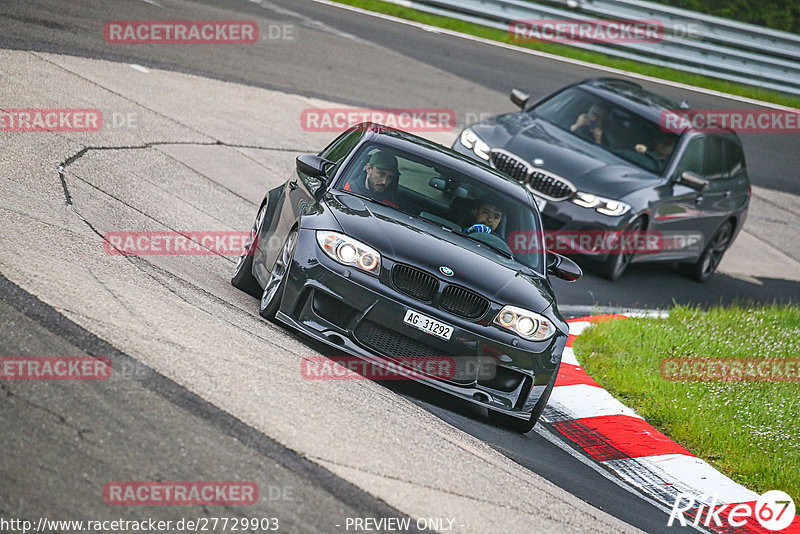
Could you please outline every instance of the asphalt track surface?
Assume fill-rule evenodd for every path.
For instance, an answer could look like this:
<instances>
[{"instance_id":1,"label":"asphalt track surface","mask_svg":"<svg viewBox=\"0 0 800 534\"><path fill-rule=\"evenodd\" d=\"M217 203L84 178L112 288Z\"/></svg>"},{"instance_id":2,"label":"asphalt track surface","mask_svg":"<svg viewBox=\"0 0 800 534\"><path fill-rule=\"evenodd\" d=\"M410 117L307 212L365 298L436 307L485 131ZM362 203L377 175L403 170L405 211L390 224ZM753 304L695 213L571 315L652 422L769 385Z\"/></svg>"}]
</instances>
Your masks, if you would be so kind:
<instances>
[{"instance_id":1,"label":"asphalt track surface","mask_svg":"<svg viewBox=\"0 0 800 534\"><path fill-rule=\"evenodd\" d=\"M514 110L507 97L511 87L525 88L536 98L577 80L605 75L602 71L519 53L422 30L314 2L282 0L166 2L160 7L146 1L61 3L41 0L6 4L0 8L0 47L47 51L138 63L300 94L364 107L446 107L455 110L458 124L472 123L479 117ZM587 276L581 284L555 282L560 303L575 306L620 306L628 308L668 308L674 303L705 306L738 302L786 302L800 299L800 271L789 280L771 276L770 265L762 265L758 283L746 277L719 274L703 287L680 275L672 265L632 265L621 283L610 283L594 273L592 261L582 261ZM102 27L107 20L151 19L155 18L203 19L253 18L261 23L262 42L257 45L231 45L217 46L109 45L103 40ZM800 194L798 134L759 134L742 134L752 184L782 193ZM750 213L748 223L757 226L761 240L783 235L774 246L800 263L800 246L796 237L800 228L800 213L792 206L788 220L772 221L768 205L763 213ZM750 108L754 106L643 81L645 87L703 109ZM273 28L276 39L266 39ZM290 33L280 33L288 24Z\"/></svg>"},{"instance_id":2,"label":"asphalt track surface","mask_svg":"<svg viewBox=\"0 0 800 534\"><path fill-rule=\"evenodd\" d=\"M25 2L0 6L0 48L29 49L139 63L358 105L385 107L452 107L460 118L510 110L506 95L510 87L525 87L538 96L578 79L598 74L588 69L521 55L404 27L309 2L162 2L164 9L139 0L116 3ZM49 397L33 385L3 387L3 405L15 406L14 415L3 409L4 449L18 451L38 446L47 453L38 464L13 467L15 458L7 456L3 471L19 488L35 482L65 496L56 510L75 511L69 494L74 485L90 479L109 480L107 473L88 473L77 467L57 482L50 464L65 460L84 468L74 444L94 446L93 455L105 448L109 458L123 449L134 435L144 443L141 457L131 461L130 476L142 478L142 464L150 462L150 474L169 473L168 479L195 478L200 471L209 479L240 471L270 472L262 486L293 487L296 500L278 499L264 513L282 514L289 531L327 531L330 515L401 516L395 510L201 400L188 391L141 366L143 379L127 385L125 391L68 391L63 398ZM666 531L666 515L646 501L631 495L545 437L547 430L522 437L487 424L480 410L439 396L416 384L385 385L451 424L483 440L516 461L587 502L647 532ZM783 280L763 280L761 286L720 275L708 286L697 286L665 268L633 267L623 286L604 282L590 273L582 285L558 285L560 303L575 305L606 304L637 307L667 306L674 302L705 304L751 298L761 300L798 298L798 284ZM250 17L298 25L304 38L257 47L178 48L144 46L110 50L98 30L109 19L205 18L226 19ZM1 354L85 354L111 351L116 357L135 365L100 340L4 279L0 284ZM750 167L771 170L753 175L754 183L776 190L798 193L796 140L786 136L745 139ZM88 394L100 396L95 402L109 410L98 419L119 421L118 432L109 432L91 420L69 425L62 412L78 413ZM25 499L31 510L18 510L12 498L3 500L0 514L47 511L54 502ZM424 79L404 65L405 58L439 73L435 79ZM691 100L696 107L731 107L715 98L699 95ZM126 417L132 405L147 406L143 418ZM482 88L470 94L461 91L460 78ZM320 348L308 340L290 336L313 350ZM113 410L123 394L125 409ZM658 88L663 93L680 96L676 90Z\"/></svg>"}]
</instances>

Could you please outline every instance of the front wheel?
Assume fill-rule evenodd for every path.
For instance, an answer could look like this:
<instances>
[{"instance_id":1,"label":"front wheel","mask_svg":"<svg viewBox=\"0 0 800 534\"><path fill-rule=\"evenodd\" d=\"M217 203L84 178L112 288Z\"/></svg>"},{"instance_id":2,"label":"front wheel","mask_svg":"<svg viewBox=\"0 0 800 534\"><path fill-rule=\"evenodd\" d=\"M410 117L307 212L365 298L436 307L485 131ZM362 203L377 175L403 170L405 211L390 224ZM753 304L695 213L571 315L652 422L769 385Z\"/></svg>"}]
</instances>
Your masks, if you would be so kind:
<instances>
[{"instance_id":1,"label":"front wheel","mask_svg":"<svg viewBox=\"0 0 800 534\"><path fill-rule=\"evenodd\" d=\"M707 282L715 272L725 252L732 242L733 234L733 222L727 221L717 230L698 261L692 264L682 264L678 266L682 273L702 283Z\"/></svg>"},{"instance_id":2,"label":"front wheel","mask_svg":"<svg viewBox=\"0 0 800 534\"><path fill-rule=\"evenodd\" d=\"M266 215L268 203L265 203L259 211L250 233L245 244L242 254L239 258L231 282L232 285L250 295L257 298L261 295L261 288L252 273L254 255L257 245L257 239Z\"/></svg>"},{"instance_id":3,"label":"front wheel","mask_svg":"<svg viewBox=\"0 0 800 534\"><path fill-rule=\"evenodd\" d=\"M625 247L621 246L619 250L612 251L606 261L600 264L598 269L601 275L611 281L617 281L622 275L630 264L633 258L634 251L625 252ZM640 218L632 223L626 228L625 233L629 234L633 232L638 232L643 230L645 225L645 220Z\"/></svg>"},{"instance_id":4,"label":"front wheel","mask_svg":"<svg viewBox=\"0 0 800 534\"><path fill-rule=\"evenodd\" d=\"M285 242L277 257L270 273L270 277L265 285L260 301L259 314L266 319L273 320L280 306L281 299L287 282L289 267L293 257L297 241L298 235L297 230L293 230L287 237Z\"/></svg>"}]
</instances>

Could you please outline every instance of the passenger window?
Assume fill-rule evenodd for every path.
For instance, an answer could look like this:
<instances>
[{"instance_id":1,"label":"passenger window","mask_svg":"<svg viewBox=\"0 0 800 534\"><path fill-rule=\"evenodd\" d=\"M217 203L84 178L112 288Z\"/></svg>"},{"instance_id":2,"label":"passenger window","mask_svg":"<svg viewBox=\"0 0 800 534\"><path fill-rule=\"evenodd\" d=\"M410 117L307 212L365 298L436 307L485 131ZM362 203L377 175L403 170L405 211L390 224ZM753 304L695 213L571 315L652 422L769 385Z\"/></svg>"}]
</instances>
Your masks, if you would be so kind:
<instances>
[{"instance_id":1,"label":"passenger window","mask_svg":"<svg viewBox=\"0 0 800 534\"><path fill-rule=\"evenodd\" d=\"M724 154L723 144L724 140L714 136L706 138L704 150L704 171L702 175L705 179L712 180L724 178L728 176Z\"/></svg>"},{"instance_id":2,"label":"passenger window","mask_svg":"<svg viewBox=\"0 0 800 534\"><path fill-rule=\"evenodd\" d=\"M745 164L744 157L741 146L736 143L729 140L724 140L725 168L726 174L731 177L735 177L745 171Z\"/></svg>"},{"instance_id":3,"label":"passenger window","mask_svg":"<svg viewBox=\"0 0 800 534\"><path fill-rule=\"evenodd\" d=\"M690 171L700 176L704 176L704 152L705 138L697 138L690 141L682 154L674 175L675 178L680 177L683 172Z\"/></svg>"}]
</instances>

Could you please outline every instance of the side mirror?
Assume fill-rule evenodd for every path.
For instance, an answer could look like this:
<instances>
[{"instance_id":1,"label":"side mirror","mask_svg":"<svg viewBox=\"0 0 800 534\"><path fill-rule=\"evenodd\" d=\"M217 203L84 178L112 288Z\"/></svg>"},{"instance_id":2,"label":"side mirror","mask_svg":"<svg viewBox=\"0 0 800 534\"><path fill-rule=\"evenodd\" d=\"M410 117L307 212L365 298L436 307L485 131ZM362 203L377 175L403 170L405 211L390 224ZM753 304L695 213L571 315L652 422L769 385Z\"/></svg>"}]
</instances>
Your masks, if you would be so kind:
<instances>
[{"instance_id":1,"label":"side mirror","mask_svg":"<svg viewBox=\"0 0 800 534\"><path fill-rule=\"evenodd\" d=\"M302 173L308 176L318 178L324 176L328 165L332 165L332 162L316 155L308 154L297 156L296 161L297 169Z\"/></svg>"},{"instance_id":2,"label":"side mirror","mask_svg":"<svg viewBox=\"0 0 800 534\"><path fill-rule=\"evenodd\" d=\"M572 282L576 281L582 277L582 271L576 263L570 259L553 252L547 252L546 257L548 266L547 269L548 274L550 274L565 281Z\"/></svg>"},{"instance_id":3,"label":"side mirror","mask_svg":"<svg viewBox=\"0 0 800 534\"><path fill-rule=\"evenodd\" d=\"M514 88L511 92L510 96L510 100L521 109L525 109L525 108L530 100L531 95L521 90Z\"/></svg>"},{"instance_id":4,"label":"side mirror","mask_svg":"<svg viewBox=\"0 0 800 534\"><path fill-rule=\"evenodd\" d=\"M684 171L678 178L676 182L680 184L691 188L697 191L701 191L705 189L708 185L708 181L695 173L688 171Z\"/></svg>"}]
</instances>

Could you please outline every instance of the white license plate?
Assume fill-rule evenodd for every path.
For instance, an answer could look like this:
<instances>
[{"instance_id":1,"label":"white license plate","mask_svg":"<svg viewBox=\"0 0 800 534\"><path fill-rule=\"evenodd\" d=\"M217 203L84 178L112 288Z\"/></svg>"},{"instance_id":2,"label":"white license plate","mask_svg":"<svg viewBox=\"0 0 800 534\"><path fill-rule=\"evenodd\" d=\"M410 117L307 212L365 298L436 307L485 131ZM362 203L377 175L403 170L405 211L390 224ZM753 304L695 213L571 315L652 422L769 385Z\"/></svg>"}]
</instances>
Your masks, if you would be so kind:
<instances>
[{"instance_id":1,"label":"white license plate","mask_svg":"<svg viewBox=\"0 0 800 534\"><path fill-rule=\"evenodd\" d=\"M410 309L407 309L403 322L429 334L436 336L445 340L449 340L453 331L453 327L445 324L427 316L421 314Z\"/></svg>"}]
</instances>

